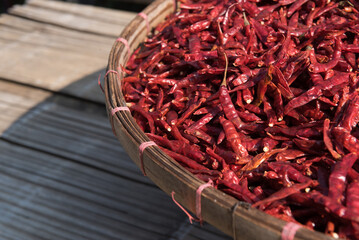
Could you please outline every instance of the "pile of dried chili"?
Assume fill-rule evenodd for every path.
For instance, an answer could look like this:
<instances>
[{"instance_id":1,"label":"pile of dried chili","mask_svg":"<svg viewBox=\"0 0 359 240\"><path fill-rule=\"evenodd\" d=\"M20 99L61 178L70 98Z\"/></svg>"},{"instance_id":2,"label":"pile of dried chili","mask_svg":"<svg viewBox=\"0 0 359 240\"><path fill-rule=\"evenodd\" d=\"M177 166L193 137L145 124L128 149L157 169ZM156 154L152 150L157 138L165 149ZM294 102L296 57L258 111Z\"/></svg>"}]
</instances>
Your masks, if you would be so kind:
<instances>
[{"instance_id":1,"label":"pile of dried chili","mask_svg":"<svg viewBox=\"0 0 359 240\"><path fill-rule=\"evenodd\" d=\"M267 213L287 221L296 222L336 237L359 239L359 71L359 3L355 0L334 1L326 0L182 0L179 4L179 9L153 30L152 34L132 55L125 69L126 75L123 80L123 93L138 126L170 156L199 178L205 181L212 179L217 188Z\"/></svg>"}]
</instances>

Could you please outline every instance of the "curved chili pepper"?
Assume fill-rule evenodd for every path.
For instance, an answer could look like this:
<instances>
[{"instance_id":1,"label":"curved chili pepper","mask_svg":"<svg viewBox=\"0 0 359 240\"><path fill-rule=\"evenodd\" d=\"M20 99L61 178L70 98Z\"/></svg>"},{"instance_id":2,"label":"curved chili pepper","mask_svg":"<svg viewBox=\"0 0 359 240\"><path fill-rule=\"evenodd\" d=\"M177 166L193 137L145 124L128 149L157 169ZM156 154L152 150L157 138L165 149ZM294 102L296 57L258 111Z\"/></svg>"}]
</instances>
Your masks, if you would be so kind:
<instances>
[{"instance_id":1,"label":"curved chili pepper","mask_svg":"<svg viewBox=\"0 0 359 240\"><path fill-rule=\"evenodd\" d=\"M214 145L216 141L215 142L214 138L202 130L200 129L195 129L187 133L194 136L206 142L211 145Z\"/></svg>"},{"instance_id":2,"label":"curved chili pepper","mask_svg":"<svg viewBox=\"0 0 359 240\"><path fill-rule=\"evenodd\" d=\"M359 203L359 182L356 178L356 180L350 183L346 192L346 205L349 210L349 211L353 212L353 214L359 215L359 207L358 209Z\"/></svg>"},{"instance_id":3,"label":"curved chili pepper","mask_svg":"<svg viewBox=\"0 0 359 240\"><path fill-rule=\"evenodd\" d=\"M232 122L228 120L223 117L220 117L220 122L223 127L224 133L225 131L227 141L229 142L234 152L241 158L245 158L248 156L248 152L247 151L241 143L241 141L239 135L234 126Z\"/></svg>"},{"instance_id":4,"label":"curved chili pepper","mask_svg":"<svg viewBox=\"0 0 359 240\"><path fill-rule=\"evenodd\" d=\"M288 5L293 3L297 1L295 0L279 0L278 3L282 5Z\"/></svg>"},{"instance_id":5,"label":"curved chili pepper","mask_svg":"<svg viewBox=\"0 0 359 240\"><path fill-rule=\"evenodd\" d=\"M282 189L274 193L270 196L253 204L252 207L258 207L261 209L265 208L267 206L271 203L278 200L285 198L300 191L301 190L306 188L310 186L315 186L316 183L312 181L307 181L309 182L293 184L292 186L286 188L282 188Z\"/></svg>"},{"instance_id":6,"label":"curved chili pepper","mask_svg":"<svg viewBox=\"0 0 359 240\"><path fill-rule=\"evenodd\" d=\"M344 74L339 76L339 75L335 76L319 85L314 86L308 90L308 91L297 97L293 99L286 105L284 110L284 114L288 114L293 109L304 105L315 99L319 98L323 93L324 90L328 90L343 83L345 83L349 81L349 75L344 75Z\"/></svg>"},{"instance_id":7,"label":"curved chili pepper","mask_svg":"<svg viewBox=\"0 0 359 240\"><path fill-rule=\"evenodd\" d=\"M192 114L194 113L192 112L196 111L206 99L204 98L200 98L199 101L196 102L190 105L187 109L176 122L177 123L174 125L178 126L179 125Z\"/></svg>"},{"instance_id":8,"label":"curved chili pepper","mask_svg":"<svg viewBox=\"0 0 359 240\"><path fill-rule=\"evenodd\" d=\"M264 110L260 108L259 107L252 104L248 104L244 106L244 108L253 113L259 116L261 116L265 115Z\"/></svg>"},{"instance_id":9,"label":"curved chili pepper","mask_svg":"<svg viewBox=\"0 0 359 240\"><path fill-rule=\"evenodd\" d=\"M266 137L262 139L262 142L263 152L267 152L271 150L276 147L276 144L277 146L279 142L271 138L267 137Z\"/></svg>"},{"instance_id":10,"label":"curved chili pepper","mask_svg":"<svg viewBox=\"0 0 359 240\"><path fill-rule=\"evenodd\" d=\"M267 89L267 85L272 81L272 74L274 69L272 65L270 65L264 78L260 81L259 81L257 89L257 95L255 100L253 103L258 106L262 103L265 93Z\"/></svg>"},{"instance_id":11,"label":"curved chili pepper","mask_svg":"<svg viewBox=\"0 0 359 240\"><path fill-rule=\"evenodd\" d=\"M273 135L268 132L265 133L272 139L280 142L290 141L291 140L290 138L285 136Z\"/></svg>"},{"instance_id":12,"label":"curved chili pepper","mask_svg":"<svg viewBox=\"0 0 359 240\"><path fill-rule=\"evenodd\" d=\"M257 155L250 161L244 166L240 169L241 172L250 171L257 168L257 167L273 155L280 152L284 151L288 148L284 148L280 149L274 149L267 152L262 153Z\"/></svg>"},{"instance_id":13,"label":"curved chili pepper","mask_svg":"<svg viewBox=\"0 0 359 240\"><path fill-rule=\"evenodd\" d=\"M324 209L327 211L332 213L338 216L339 217L348 218L352 218L352 216L348 216L348 211L346 207L338 203L334 200L324 195L317 191L314 190L310 192L310 195L314 202L320 205L325 207Z\"/></svg>"},{"instance_id":14,"label":"curved chili pepper","mask_svg":"<svg viewBox=\"0 0 359 240\"><path fill-rule=\"evenodd\" d=\"M168 148L174 151L180 147L178 145L174 145L170 140L164 137L160 136L156 134L146 133L146 135L158 145Z\"/></svg>"},{"instance_id":15,"label":"curved chili pepper","mask_svg":"<svg viewBox=\"0 0 359 240\"><path fill-rule=\"evenodd\" d=\"M286 161L293 160L297 158L303 157L303 156L307 155L306 153L300 150L292 149L288 149L284 151L277 154L276 156L276 160L279 161Z\"/></svg>"},{"instance_id":16,"label":"curved chili pepper","mask_svg":"<svg viewBox=\"0 0 359 240\"><path fill-rule=\"evenodd\" d=\"M266 115L267 115L267 119L268 125L269 127L273 127L275 124L278 118L277 117L274 110L273 111L271 104L266 100L268 99L264 98L262 100L263 104L263 108Z\"/></svg>"},{"instance_id":17,"label":"curved chili pepper","mask_svg":"<svg viewBox=\"0 0 359 240\"><path fill-rule=\"evenodd\" d=\"M278 82L276 86L277 86L280 91L280 92L283 96L284 97L289 100L295 97L290 87L289 86L287 81L284 76L282 72L277 66L273 66L274 70L274 75L277 77L273 80L277 80Z\"/></svg>"},{"instance_id":18,"label":"curved chili pepper","mask_svg":"<svg viewBox=\"0 0 359 240\"><path fill-rule=\"evenodd\" d=\"M297 1L290 6L287 12L287 14L289 17L295 12L304 4L309 1L307 0L299 0Z\"/></svg>"},{"instance_id":19,"label":"curved chili pepper","mask_svg":"<svg viewBox=\"0 0 359 240\"><path fill-rule=\"evenodd\" d=\"M189 167L196 170L208 170L208 168L207 168L193 160L184 156L167 149L162 147L160 147L166 154L173 158L177 161L184 164Z\"/></svg>"},{"instance_id":20,"label":"curved chili pepper","mask_svg":"<svg viewBox=\"0 0 359 240\"><path fill-rule=\"evenodd\" d=\"M328 196L332 199L333 199L339 203L343 203L342 202L344 198L343 194L345 190L346 186L346 177L347 175L349 170L353 165L358 158L357 154L353 153L351 154L345 155L344 157L335 164L331 173L329 177L329 191Z\"/></svg>"},{"instance_id":21,"label":"curved chili pepper","mask_svg":"<svg viewBox=\"0 0 359 240\"><path fill-rule=\"evenodd\" d=\"M171 126L176 125L176 123L178 120L178 115L176 111L170 110L172 111L168 111L166 115L166 117L168 124L173 125Z\"/></svg>"},{"instance_id":22,"label":"curved chili pepper","mask_svg":"<svg viewBox=\"0 0 359 240\"><path fill-rule=\"evenodd\" d=\"M338 5L338 3L331 2L326 6L322 7L316 14L314 18L320 17L320 16L329 11L337 7Z\"/></svg>"},{"instance_id":23,"label":"curved chili pepper","mask_svg":"<svg viewBox=\"0 0 359 240\"><path fill-rule=\"evenodd\" d=\"M237 96L235 104L240 107L244 108L243 100L242 96L242 92L241 91L237 91L236 96ZM241 117L240 115L239 117Z\"/></svg>"},{"instance_id":24,"label":"curved chili pepper","mask_svg":"<svg viewBox=\"0 0 359 240\"><path fill-rule=\"evenodd\" d=\"M228 71L225 71L223 80L220 87L219 92L219 98L224 112L226 117L231 121L232 121L235 126L239 129L242 125L243 124L237 113L233 104L227 88L226 76L227 72ZM222 48L218 48L220 53L221 51L223 54L224 60L225 58L226 70L228 67L228 60L227 56L224 51L219 50Z\"/></svg>"},{"instance_id":25,"label":"curved chili pepper","mask_svg":"<svg viewBox=\"0 0 359 240\"><path fill-rule=\"evenodd\" d=\"M207 20L204 20L197 22L193 24L189 27L189 31L192 33L196 33L204 30L209 28L211 23L211 21Z\"/></svg>"},{"instance_id":26,"label":"curved chili pepper","mask_svg":"<svg viewBox=\"0 0 359 240\"><path fill-rule=\"evenodd\" d=\"M303 129L299 129L296 133L296 136L299 138L318 138L322 136L322 132L317 129L313 128L301 128Z\"/></svg>"},{"instance_id":27,"label":"curved chili pepper","mask_svg":"<svg viewBox=\"0 0 359 240\"><path fill-rule=\"evenodd\" d=\"M332 133L337 143L341 145L339 146L342 147L346 148L349 152L359 154L359 140L350 134L350 133L347 129L340 127L335 127L332 129Z\"/></svg>"},{"instance_id":28,"label":"curved chili pepper","mask_svg":"<svg viewBox=\"0 0 359 240\"><path fill-rule=\"evenodd\" d=\"M227 163L230 164L244 164L248 162L248 159L241 159L241 158L232 151L226 150L221 148L217 146L215 146L214 151L223 158L224 158ZM243 162L241 161L243 160Z\"/></svg>"},{"instance_id":29,"label":"curved chili pepper","mask_svg":"<svg viewBox=\"0 0 359 240\"><path fill-rule=\"evenodd\" d=\"M323 127L323 137L324 143L327 148L330 152L332 156L336 159L342 158L341 157L341 155L339 154L334 150L332 142L330 136L330 128L329 130L330 125L330 121L329 119L325 119Z\"/></svg>"},{"instance_id":30,"label":"curved chili pepper","mask_svg":"<svg viewBox=\"0 0 359 240\"><path fill-rule=\"evenodd\" d=\"M299 138L295 138L292 140L300 149L309 153L318 155L323 154L322 150L324 145L324 142L320 140L303 139Z\"/></svg>"},{"instance_id":31,"label":"curved chili pepper","mask_svg":"<svg viewBox=\"0 0 359 240\"><path fill-rule=\"evenodd\" d=\"M223 21L222 23L224 28L227 29L230 21L232 19L231 17L235 10L235 6L239 3L235 3L231 4L231 5L227 7L224 18L223 17Z\"/></svg>"},{"instance_id":32,"label":"curved chili pepper","mask_svg":"<svg viewBox=\"0 0 359 240\"><path fill-rule=\"evenodd\" d=\"M191 132L193 130L201 128L203 126L212 120L221 110L221 108L217 106L208 110L208 113L199 120L191 125L191 126L186 129L185 132Z\"/></svg>"},{"instance_id":33,"label":"curved chili pepper","mask_svg":"<svg viewBox=\"0 0 359 240\"><path fill-rule=\"evenodd\" d=\"M212 179L218 188L242 200L255 203L266 212L288 221L298 221L312 228L345 238L352 238L359 234L358 200L359 164L354 158L359 148L359 93L358 55L359 31L359 14L355 1L295 0L262 1L258 0L201 2L189 0L183 0L183 7L157 28L129 59L122 87L128 106L143 109L148 115L132 110L134 118L151 139L164 148L187 169L202 180Z\"/></svg>"},{"instance_id":34,"label":"curved chili pepper","mask_svg":"<svg viewBox=\"0 0 359 240\"><path fill-rule=\"evenodd\" d=\"M220 145L225 139L225 132L223 131L222 130L218 136L216 143L218 145Z\"/></svg>"},{"instance_id":35,"label":"curved chili pepper","mask_svg":"<svg viewBox=\"0 0 359 240\"><path fill-rule=\"evenodd\" d=\"M242 97L244 101L248 104L250 104L253 100L253 96L251 92L248 88L244 89L242 91Z\"/></svg>"},{"instance_id":36,"label":"curved chili pepper","mask_svg":"<svg viewBox=\"0 0 359 240\"><path fill-rule=\"evenodd\" d=\"M272 14L275 10L276 9L282 5L283 4L278 3L277 4L271 5L260 7L257 8L260 10L260 11L256 17L254 18L257 20L259 20L267 18Z\"/></svg>"},{"instance_id":37,"label":"curved chili pepper","mask_svg":"<svg viewBox=\"0 0 359 240\"><path fill-rule=\"evenodd\" d=\"M357 91L356 93L355 93L351 95L351 99L346 109L343 114L342 120L340 121L338 126L342 127L350 131L358 124L359 120L359 95Z\"/></svg>"},{"instance_id":38,"label":"curved chili pepper","mask_svg":"<svg viewBox=\"0 0 359 240\"><path fill-rule=\"evenodd\" d=\"M214 158L222 165L222 169L226 171L229 170L229 167L225 160L219 155L215 153L216 152L212 149L207 147L206 149L206 153L210 155L210 156ZM226 172L224 172L224 175L226 175Z\"/></svg>"},{"instance_id":39,"label":"curved chili pepper","mask_svg":"<svg viewBox=\"0 0 359 240\"><path fill-rule=\"evenodd\" d=\"M316 8L312 9L310 13L308 15L306 19L306 26L311 27L313 25L313 21L316 14L319 12L320 8Z\"/></svg>"},{"instance_id":40,"label":"curved chili pepper","mask_svg":"<svg viewBox=\"0 0 359 240\"><path fill-rule=\"evenodd\" d=\"M239 185L228 181L223 180L219 180L218 183L219 184L223 185L230 188L232 190L239 194L246 202L250 203L257 202L260 200L258 197L248 190L248 182L246 178L242 179Z\"/></svg>"},{"instance_id":41,"label":"curved chili pepper","mask_svg":"<svg viewBox=\"0 0 359 240\"><path fill-rule=\"evenodd\" d=\"M148 113L142 108L138 105L134 105L130 107L131 112L132 111L135 111L140 114L145 118L146 118L147 121L150 128L150 132L153 134L155 133L155 129L154 120L150 114Z\"/></svg>"},{"instance_id":42,"label":"curved chili pepper","mask_svg":"<svg viewBox=\"0 0 359 240\"><path fill-rule=\"evenodd\" d=\"M262 146L262 139L258 138L256 139L242 139L242 145L246 148L248 152L253 152L260 151L260 147ZM249 161L245 162L246 163Z\"/></svg>"},{"instance_id":43,"label":"curved chili pepper","mask_svg":"<svg viewBox=\"0 0 359 240\"><path fill-rule=\"evenodd\" d=\"M311 64L308 69L310 72L317 73L324 72L336 66L341 56L342 46L342 42L340 39L336 38L335 41L336 45L334 54L332 60L331 60L327 63L321 63Z\"/></svg>"},{"instance_id":44,"label":"curved chili pepper","mask_svg":"<svg viewBox=\"0 0 359 240\"><path fill-rule=\"evenodd\" d=\"M356 63L356 56L354 52L347 52L343 53L343 54L346 61L352 68L352 69L356 71L357 69L358 71L358 67Z\"/></svg>"},{"instance_id":45,"label":"curved chili pepper","mask_svg":"<svg viewBox=\"0 0 359 240\"><path fill-rule=\"evenodd\" d=\"M248 122L257 122L261 121L261 118L256 115L256 114L248 112L249 111L237 111L238 115L242 120L243 118L243 121Z\"/></svg>"},{"instance_id":46,"label":"curved chili pepper","mask_svg":"<svg viewBox=\"0 0 359 240\"><path fill-rule=\"evenodd\" d=\"M343 51L354 53L359 53L359 46L355 44L347 44L343 43L342 50Z\"/></svg>"},{"instance_id":47,"label":"curved chili pepper","mask_svg":"<svg viewBox=\"0 0 359 240\"><path fill-rule=\"evenodd\" d=\"M346 105L350 98L349 91L349 87L347 86L343 88L341 92L341 98L339 100L338 105L336 109L333 121L337 123L342 116L344 111L344 106ZM335 95L339 96L339 93Z\"/></svg>"},{"instance_id":48,"label":"curved chili pepper","mask_svg":"<svg viewBox=\"0 0 359 240\"><path fill-rule=\"evenodd\" d=\"M311 178L305 175L308 175L308 172L302 173L302 172L298 170L293 166L295 164L290 164L287 162L270 162L267 164L270 169L281 175L289 180L296 181L294 182L304 183L312 180L311 179ZM289 184L289 185L290 186L292 183Z\"/></svg>"},{"instance_id":49,"label":"curved chili pepper","mask_svg":"<svg viewBox=\"0 0 359 240\"><path fill-rule=\"evenodd\" d=\"M258 73L257 75L252 78L251 78L246 82L230 90L229 93L238 92L236 91L242 90L248 88L250 88L254 86L259 82L260 82L265 75L266 75L267 71L265 69L261 69Z\"/></svg>"}]
</instances>

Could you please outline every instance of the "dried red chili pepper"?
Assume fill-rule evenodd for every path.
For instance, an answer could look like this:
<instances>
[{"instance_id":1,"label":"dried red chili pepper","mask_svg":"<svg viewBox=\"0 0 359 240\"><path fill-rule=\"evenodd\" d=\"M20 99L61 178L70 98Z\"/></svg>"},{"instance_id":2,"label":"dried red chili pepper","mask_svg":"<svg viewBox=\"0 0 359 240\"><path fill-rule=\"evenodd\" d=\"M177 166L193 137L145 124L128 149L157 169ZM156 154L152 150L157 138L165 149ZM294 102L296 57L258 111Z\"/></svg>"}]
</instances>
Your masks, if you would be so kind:
<instances>
[{"instance_id":1,"label":"dried red chili pepper","mask_svg":"<svg viewBox=\"0 0 359 240\"><path fill-rule=\"evenodd\" d=\"M345 190L346 186L346 174L347 176L349 170L353 165L358 158L358 157L355 153L346 155L339 161L335 164L329 178L329 191L328 196L336 201L340 203L342 203L342 202L344 198L343 194Z\"/></svg>"},{"instance_id":2,"label":"dried red chili pepper","mask_svg":"<svg viewBox=\"0 0 359 240\"><path fill-rule=\"evenodd\" d=\"M282 189L276 192L269 197L259 201L252 205L254 207L258 207L262 209L269 205L271 203L277 200L279 200L287 197L291 195L300 191L301 190L306 188L310 186L315 186L316 184L315 182L309 181L309 182L293 184L292 186L285 188Z\"/></svg>"},{"instance_id":3,"label":"dried red chili pepper","mask_svg":"<svg viewBox=\"0 0 359 240\"><path fill-rule=\"evenodd\" d=\"M196 162L191 159L179 154L169 150L165 148L160 147L163 151L171 157L180 162L193 169L198 170L207 170L209 169L200 164Z\"/></svg>"},{"instance_id":4,"label":"dried red chili pepper","mask_svg":"<svg viewBox=\"0 0 359 240\"><path fill-rule=\"evenodd\" d=\"M193 130L201 128L203 126L212 120L221 110L221 108L217 106L208 110L208 113L199 120L191 125L191 126L186 129L185 132L191 132Z\"/></svg>"},{"instance_id":5,"label":"dried red chili pepper","mask_svg":"<svg viewBox=\"0 0 359 240\"><path fill-rule=\"evenodd\" d=\"M241 158L245 158L248 156L248 152L247 151L241 143L241 141L237 131L236 130L232 122L228 120L223 117L220 117L220 122L223 127L223 129L225 133L227 141L229 142L231 146L233 151Z\"/></svg>"},{"instance_id":6,"label":"dried red chili pepper","mask_svg":"<svg viewBox=\"0 0 359 240\"><path fill-rule=\"evenodd\" d=\"M339 154L334 150L332 142L330 136L331 135L330 132L329 127L330 129L330 121L329 119L325 119L323 129L323 137L324 143L327 148L331 154L335 159L337 159L341 158L341 155Z\"/></svg>"},{"instance_id":7,"label":"dried red chili pepper","mask_svg":"<svg viewBox=\"0 0 359 240\"><path fill-rule=\"evenodd\" d=\"M294 159L302 157L306 155L306 153L300 150L292 149L288 149L284 151L277 154L276 156L276 160L279 161L283 161L294 160Z\"/></svg>"},{"instance_id":8,"label":"dried red chili pepper","mask_svg":"<svg viewBox=\"0 0 359 240\"><path fill-rule=\"evenodd\" d=\"M248 171L250 171L257 168L258 166L269 158L273 155L280 152L284 151L288 148L285 148L281 149L275 149L265 152L262 153L257 155L249 162L244 166L241 168L241 172Z\"/></svg>"},{"instance_id":9,"label":"dried red chili pepper","mask_svg":"<svg viewBox=\"0 0 359 240\"><path fill-rule=\"evenodd\" d=\"M272 76L273 70L274 70L272 65L270 65L265 76L263 80L258 83L257 94L256 98L253 104L258 106L262 103L263 99L264 96L267 89L267 85L272 81Z\"/></svg>"},{"instance_id":10,"label":"dried red chili pepper","mask_svg":"<svg viewBox=\"0 0 359 240\"><path fill-rule=\"evenodd\" d=\"M359 165L354 156L359 150L359 66L359 26L359 6L356 1L295 0L263 1L258 0L238 1L194 1L180 0L182 7L166 21L157 27L154 33L132 55L124 72L123 94L141 129L166 152L202 180L212 179L218 188L275 216L290 221L297 221L331 235L359 239L358 200ZM321 212L319 217L314 210Z\"/></svg>"},{"instance_id":11,"label":"dried red chili pepper","mask_svg":"<svg viewBox=\"0 0 359 240\"><path fill-rule=\"evenodd\" d=\"M343 116L341 121L340 121L338 126L342 127L350 131L358 124L359 120L359 95L357 91L356 93L351 95L352 98L351 99L346 109L343 113Z\"/></svg>"},{"instance_id":12,"label":"dried red chili pepper","mask_svg":"<svg viewBox=\"0 0 359 240\"><path fill-rule=\"evenodd\" d=\"M358 215L359 213L358 209L359 203L359 182L357 181L352 181L348 186L348 188L346 194L346 200L347 198L346 204L347 208L355 214Z\"/></svg>"},{"instance_id":13,"label":"dried red chili pepper","mask_svg":"<svg viewBox=\"0 0 359 240\"><path fill-rule=\"evenodd\" d=\"M233 122L233 123L238 129L242 126L242 122L237 113L233 104L227 88L227 81L226 77L227 71L228 70L225 70L224 76L220 88L219 93L219 97L222 107L223 110L226 116L229 120ZM227 56L220 46L218 49L223 55L224 60L225 58L225 63L226 69L228 68L228 60Z\"/></svg>"}]
</instances>

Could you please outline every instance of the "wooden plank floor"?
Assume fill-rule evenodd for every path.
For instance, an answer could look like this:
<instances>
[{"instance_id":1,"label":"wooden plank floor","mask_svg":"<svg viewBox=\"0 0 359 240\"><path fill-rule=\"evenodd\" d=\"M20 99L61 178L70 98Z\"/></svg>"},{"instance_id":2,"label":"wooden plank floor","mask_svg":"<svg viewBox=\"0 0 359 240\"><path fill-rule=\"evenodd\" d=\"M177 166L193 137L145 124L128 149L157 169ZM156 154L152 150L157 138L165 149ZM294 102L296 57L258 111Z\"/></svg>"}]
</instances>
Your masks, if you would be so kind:
<instances>
[{"instance_id":1,"label":"wooden plank floor","mask_svg":"<svg viewBox=\"0 0 359 240\"><path fill-rule=\"evenodd\" d=\"M13 7L8 14L0 15L0 109L2 113L0 119L0 240L60 239L77 240L125 239L192 240L198 239L221 240L230 238L209 225L190 224L185 214L172 202L171 198L154 185L149 179L143 176L137 167L129 158L113 135L105 111L104 98L97 85L98 74L103 73L107 63L107 57L116 37L128 22L134 17L135 13L105 9L47 0L32 0L26 5Z\"/></svg>"}]
</instances>

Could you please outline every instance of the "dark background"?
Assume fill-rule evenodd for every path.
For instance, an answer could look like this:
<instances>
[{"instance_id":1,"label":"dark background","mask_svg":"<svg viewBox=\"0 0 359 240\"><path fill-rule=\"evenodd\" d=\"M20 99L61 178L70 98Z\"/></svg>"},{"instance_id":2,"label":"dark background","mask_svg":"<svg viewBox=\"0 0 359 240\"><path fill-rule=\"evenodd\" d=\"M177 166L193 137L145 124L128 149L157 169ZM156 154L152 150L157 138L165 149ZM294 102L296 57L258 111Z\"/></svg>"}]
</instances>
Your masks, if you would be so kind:
<instances>
[{"instance_id":1,"label":"dark background","mask_svg":"<svg viewBox=\"0 0 359 240\"><path fill-rule=\"evenodd\" d=\"M8 8L15 4L17 4L21 3L21 4L25 1L21 0L0 0L0 13L1 13L5 12Z\"/></svg>"},{"instance_id":2,"label":"dark background","mask_svg":"<svg viewBox=\"0 0 359 240\"><path fill-rule=\"evenodd\" d=\"M79 3L83 4L99 6L108 8L125 10L139 12L145 8L148 4L152 2L152 0L63 0L61 1ZM7 9L15 4L22 4L26 1L24 0L0 0L0 13L4 13Z\"/></svg>"}]
</instances>

